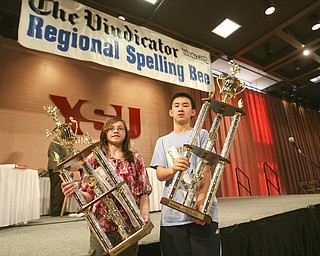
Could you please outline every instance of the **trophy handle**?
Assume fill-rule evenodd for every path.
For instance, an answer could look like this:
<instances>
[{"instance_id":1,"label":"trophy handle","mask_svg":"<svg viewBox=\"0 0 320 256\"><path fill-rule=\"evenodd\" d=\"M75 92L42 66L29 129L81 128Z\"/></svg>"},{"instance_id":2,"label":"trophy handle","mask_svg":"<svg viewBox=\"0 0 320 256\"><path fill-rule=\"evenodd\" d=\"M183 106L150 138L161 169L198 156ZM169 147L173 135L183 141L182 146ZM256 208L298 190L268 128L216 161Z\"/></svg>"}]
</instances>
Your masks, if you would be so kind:
<instances>
[{"instance_id":1,"label":"trophy handle","mask_svg":"<svg viewBox=\"0 0 320 256\"><path fill-rule=\"evenodd\" d=\"M76 135L78 131L78 121L73 118L74 117L71 117L69 118L72 123L75 123L76 126L74 134Z\"/></svg>"},{"instance_id":2,"label":"trophy handle","mask_svg":"<svg viewBox=\"0 0 320 256\"><path fill-rule=\"evenodd\" d=\"M217 78L216 76L216 82L219 88L220 92L222 91L222 86L220 85L220 81L221 79L223 85L223 81L226 79L221 75L220 74Z\"/></svg>"}]
</instances>

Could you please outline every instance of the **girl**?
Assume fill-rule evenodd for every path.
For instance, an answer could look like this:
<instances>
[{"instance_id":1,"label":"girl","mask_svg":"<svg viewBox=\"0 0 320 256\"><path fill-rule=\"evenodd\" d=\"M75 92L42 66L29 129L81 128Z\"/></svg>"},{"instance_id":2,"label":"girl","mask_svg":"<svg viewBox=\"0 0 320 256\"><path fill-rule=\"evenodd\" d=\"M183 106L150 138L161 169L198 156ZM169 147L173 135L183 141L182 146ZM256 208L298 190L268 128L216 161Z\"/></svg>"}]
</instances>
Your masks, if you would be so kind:
<instances>
[{"instance_id":1,"label":"girl","mask_svg":"<svg viewBox=\"0 0 320 256\"><path fill-rule=\"evenodd\" d=\"M140 210L141 215L146 223L150 221L149 206L149 195L152 191L143 158L138 152L132 151L129 149L130 145L130 139L127 127L124 121L118 117L113 117L106 122L100 134L100 139L102 143L102 149L106 157L113 166L117 174L121 176L127 184ZM112 220L106 218L104 212L105 206L103 201L99 201L94 204L93 212L99 223L106 233L112 243L117 243L121 237L117 231L117 226ZM88 254L96 256L103 255L104 251L94 233L91 230L90 235L90 248ZM89 187L87 183L81 182L80 192L88 203L94 199L94 193L93 188ZM62 190L65 196L71 196L75 190L75 184L71 182L62 182ZM137 242L118 255L124 256L125 255L136 256L138 251L138 245ZM99 166L96 160L90 154L87 159L94 168ZM129 218L124 213L124 218L127 219ZM115 202L118 207L119 203ZM82 181L85 180L83 176Z\"/></svg>"}]
</instances>

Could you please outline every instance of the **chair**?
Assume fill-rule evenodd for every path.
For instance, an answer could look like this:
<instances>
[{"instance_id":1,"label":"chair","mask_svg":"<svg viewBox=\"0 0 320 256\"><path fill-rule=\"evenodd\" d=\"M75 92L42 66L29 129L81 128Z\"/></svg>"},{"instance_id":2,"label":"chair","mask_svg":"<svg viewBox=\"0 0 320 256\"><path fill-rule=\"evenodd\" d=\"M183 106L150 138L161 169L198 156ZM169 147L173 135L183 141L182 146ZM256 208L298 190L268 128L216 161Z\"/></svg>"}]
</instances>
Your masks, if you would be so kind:
<instances>
[{"instance_id":1,"label":"chair","mask_svg":"<svg viewBox=\"0 0 320 256\"><path fill-rule=\"evenodd\" d=\"M310 180L312 181L308 181L309 189L311 191L314 193L320 193L320 185L318 180Z\"/></svg>"},{"instance_id":2,"label":"chair","mask_svg":"<svg viewBox=\"0 0 320 256\"><path fill-rule=\"evenodd\" d=\"M300 190L301 193L305 194L309 194L308 191L309 193L309 189L307 181L302 181L298 183Z\"/></svg>"}]
</instances>

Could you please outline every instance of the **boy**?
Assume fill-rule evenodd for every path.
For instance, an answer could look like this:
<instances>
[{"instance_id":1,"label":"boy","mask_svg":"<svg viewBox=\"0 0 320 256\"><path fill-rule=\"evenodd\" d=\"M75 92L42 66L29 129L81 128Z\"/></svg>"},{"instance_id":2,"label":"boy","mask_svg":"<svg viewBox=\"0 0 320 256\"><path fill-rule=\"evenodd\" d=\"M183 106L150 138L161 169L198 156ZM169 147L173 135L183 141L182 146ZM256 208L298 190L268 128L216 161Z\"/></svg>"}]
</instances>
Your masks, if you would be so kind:
<instances>
[{"instance_id":1,"label":"boy","mask_svg":"<svg viewBox=\"0 0 320 256\"><path fill-rule=\"evenodd\" d=\"M187 215L163 205L162 212L160 234L160 245L163 256L177 256L181 255L186 256L220 256L220 244L218 232L217 203L216 198L211 211L213 221L209 224L205 224L198 220L194 219ZM168 190L174 176L177 171L190 171L196 168L199 158L193 155L188 159L183 157L184 149L183 144L188 143L193 131L191 124L191 119L196 113L196 109L194 101L190 95L186 93L176 93L170 101L170 107L169 114L173 119L173 131L157 140L150 166L156 169L157 177L160 181L165 181L164 196L167 196ZM204 169L204 177L201 181L199 190L194 208L200 212L210 181L210 165L206 165ZM172 166L168 165L167 152L170 146L175 146L181 156L176 159ZM202 129L196 142L196 146L204 148L208 134L207 130ZM184 197L183 192L179 189L175 197L177 201L181 202Z\"/></svg>"}]
</instances>

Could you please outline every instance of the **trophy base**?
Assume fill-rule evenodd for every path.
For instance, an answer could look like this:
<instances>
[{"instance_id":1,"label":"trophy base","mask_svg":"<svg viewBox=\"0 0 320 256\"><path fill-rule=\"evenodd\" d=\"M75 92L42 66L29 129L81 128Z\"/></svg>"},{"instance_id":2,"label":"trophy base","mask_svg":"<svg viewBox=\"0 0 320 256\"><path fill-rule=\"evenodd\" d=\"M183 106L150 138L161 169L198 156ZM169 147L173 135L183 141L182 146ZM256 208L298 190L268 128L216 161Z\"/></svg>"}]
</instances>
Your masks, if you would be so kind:
<instances>
[{"instance_id":1,"label":"trophy base","mask_svg":"<svg viewBox=\"0 0 320 256\"><path fill-rule=\"evenodd\" d=\"M104 253L103 255L108 255L112 256L117 255L126 249L133 244L137 242L145 236L149 234L153 228L154 226L151 221L146 224L142 228L132 235L125 240L120 243L116 246L112 248L109 252Z\"/></svg>"},{"instance_id":2,"label":"trophy base","mask_svg":"<svg viewBox=\"0 0 320 256\"><path fill-rule=\"evenodd\" d=\"M166 197L162 197L160 203L167 206L186 214L190 216L205 222L206 224L210 224L212 220L211 216L197 211L189 207L183 205Z\"/></svg>"}]
</instances>

